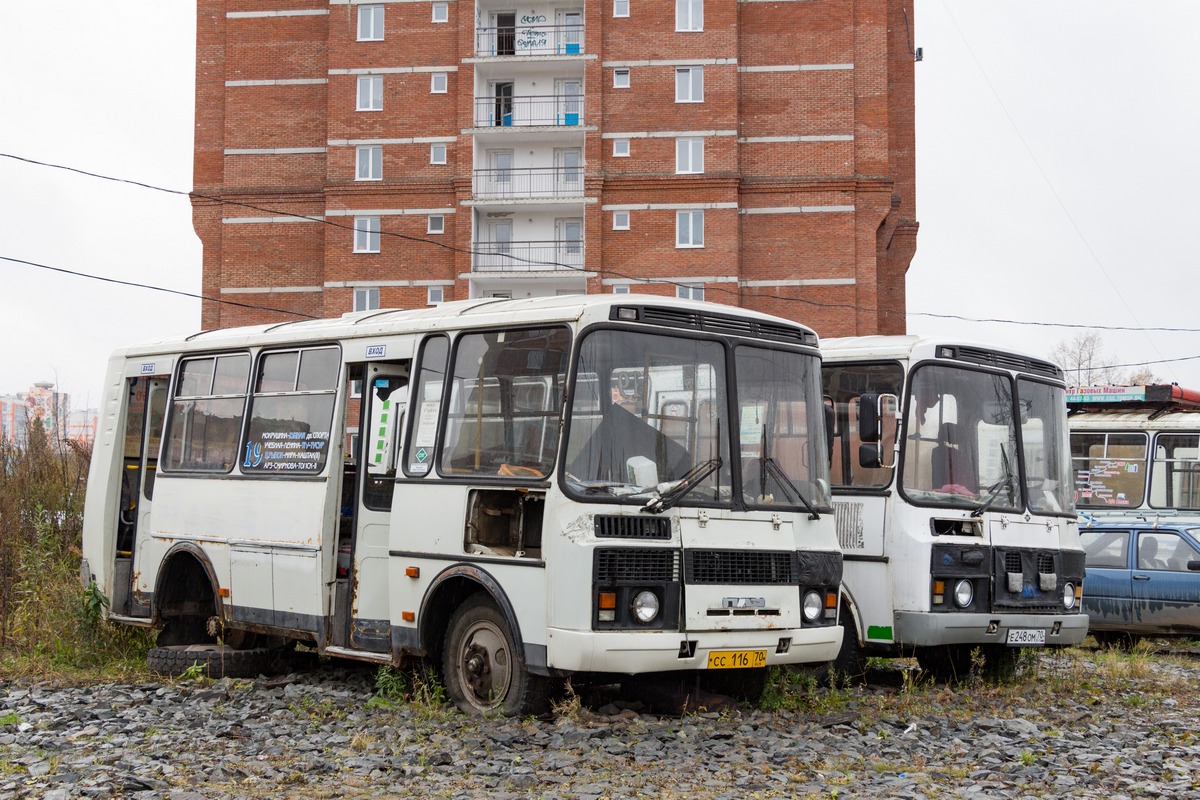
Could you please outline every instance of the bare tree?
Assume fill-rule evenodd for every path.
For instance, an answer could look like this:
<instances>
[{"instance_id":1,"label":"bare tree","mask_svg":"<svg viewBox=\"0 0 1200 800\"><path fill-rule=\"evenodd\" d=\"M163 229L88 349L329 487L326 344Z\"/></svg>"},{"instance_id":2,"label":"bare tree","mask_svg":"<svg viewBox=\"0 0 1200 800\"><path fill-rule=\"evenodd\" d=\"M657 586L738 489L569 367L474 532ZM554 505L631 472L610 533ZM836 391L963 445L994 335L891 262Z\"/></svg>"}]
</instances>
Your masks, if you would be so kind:
<instances>
[{"instance_id":1,"label":"bare tree","mask_svg":"<svg viewBox=\"0 0 1200 800\"><path fill-rule=\"evenodd\" d=\"M1146 367L1126 372L1113 365L1119 360L1116 355L1105 352L1103 340L1096 331L1088 331L1058 343L1050 350L1050 358L1061 366L1067 373L1067 383L1077 386L1118 385L1132 385L1151 384L1158 381L1155 375Z\"/></svg>"}]
</instances>

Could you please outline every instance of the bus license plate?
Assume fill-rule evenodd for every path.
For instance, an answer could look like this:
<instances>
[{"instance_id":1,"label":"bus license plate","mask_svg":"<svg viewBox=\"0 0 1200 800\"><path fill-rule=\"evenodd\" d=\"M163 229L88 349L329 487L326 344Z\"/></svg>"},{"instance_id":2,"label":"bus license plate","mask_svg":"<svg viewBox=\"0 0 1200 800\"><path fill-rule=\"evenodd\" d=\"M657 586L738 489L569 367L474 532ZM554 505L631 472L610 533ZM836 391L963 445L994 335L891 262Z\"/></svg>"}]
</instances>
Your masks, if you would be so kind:
<instances>
[{"instance_id":1,"label":"bus license plate","mask_svg":"<svg viewBox=\"0 0 1200 800\"><path fill-rule=\"evenodd\" d=\"M1044 629L1009 629L1007 637L1007 644L1010 646L1038 646L1045 645L1045 639L1046 633Z\"/></svg>"},{"instance_id":2,"label":"bus license plate","mask_svg":"<svg viewBox=\"0 0 1200 800\"><path fill-rule=\"evenodd\" d=\"M707 669L754 668L767 666L767 655L766 650L741 650L737 651L713 651L708 655Z\"/></svg>"}]
</instances>

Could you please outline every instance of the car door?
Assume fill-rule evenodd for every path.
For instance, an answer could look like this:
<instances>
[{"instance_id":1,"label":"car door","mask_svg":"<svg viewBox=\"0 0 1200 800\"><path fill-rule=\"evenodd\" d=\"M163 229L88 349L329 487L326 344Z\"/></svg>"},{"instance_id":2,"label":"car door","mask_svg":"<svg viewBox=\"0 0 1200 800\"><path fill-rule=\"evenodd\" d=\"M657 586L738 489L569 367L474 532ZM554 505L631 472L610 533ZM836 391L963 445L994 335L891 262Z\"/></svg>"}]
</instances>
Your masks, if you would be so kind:
<instances>
[{"instance_id":1,"label":"car door","mask_svg":"<svg viewBox=\"0 0 1200 800\"><path fill-rule=\"evenodd\" d=\"M1091 627L1098 629L1120 628L1130 624L1135 619L1131 599L1131 564L1130 531L1126 529L1096 529L1090 528L1080 531L1081 541L1085 551L1086 574L1083 592L1083 609L1089 616Z\"/></svg>"},{"instance_id":2,"label":"car door","mask_svg":"<svg viewBox=\"0 0 1200 800\"><path fill-rule=\"evenodd\" d=\"M1138 532L1137 539L1138 558L1132 573L1132 591L1134 610L1139 616L1143 633L1189 633L1200 632L1200 571L1189 569L1189 564L1200 561L1200 548L1180 531L1168 529L1153 529Z\"/></svg>"}]
</instances>

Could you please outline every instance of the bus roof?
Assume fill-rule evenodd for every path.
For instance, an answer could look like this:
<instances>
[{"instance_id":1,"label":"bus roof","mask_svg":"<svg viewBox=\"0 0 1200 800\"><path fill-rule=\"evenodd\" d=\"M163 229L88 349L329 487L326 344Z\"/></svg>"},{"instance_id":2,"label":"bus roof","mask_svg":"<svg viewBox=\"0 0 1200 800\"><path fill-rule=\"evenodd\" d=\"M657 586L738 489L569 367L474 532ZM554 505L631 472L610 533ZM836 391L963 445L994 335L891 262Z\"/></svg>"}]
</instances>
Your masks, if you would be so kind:
<instances>
[{"instance_id":1,"label":"bus roof","mask_svg":"<svg viewBox=\"0 0 1200 800\"><path fill-rule=\"evenodd\" d=\"M348 313L336 318L307 319L249 326L200 331L186 336L169 338L119 349L113 356L205 350L255 344L342 339L422 332L431 330L575 321L590 317L597 321L609 318L609 310L615 306L671 309L679 312L680 324L674 327L689 327L688 320L735 316L795 331L806 344L817 345L817 335L809 326L759 312L709 302L631 293L627 294L573 295L516 299L498 298L481 298L443 303L437 306L413 309L382 309ZM733 334L737 330L722 330Z\"/></svg>"},{"instance_id":2,"label":"bus roof","mask_svg":"<svg viewBox=\"0 0 1200 800\"><path fill-rule=\"evenodd\" d=\"M987 343L939 337L924 337L912 335L872 336L829 338L821 340L821 349L825 360L899 360L950 359L1037 375L1061 381L1065 377L1060 367L1044 359L994 346Z\"/></svg>"}]
</instances>

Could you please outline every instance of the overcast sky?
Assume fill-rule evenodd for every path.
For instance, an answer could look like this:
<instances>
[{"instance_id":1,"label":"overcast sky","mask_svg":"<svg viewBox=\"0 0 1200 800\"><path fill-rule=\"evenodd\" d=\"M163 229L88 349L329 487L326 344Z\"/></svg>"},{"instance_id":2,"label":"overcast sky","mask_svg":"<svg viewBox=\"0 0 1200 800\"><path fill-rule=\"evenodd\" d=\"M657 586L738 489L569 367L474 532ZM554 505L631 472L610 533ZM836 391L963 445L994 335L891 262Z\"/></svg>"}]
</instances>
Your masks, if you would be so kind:
<instances>
[{"instance_id":1,"label":"overcast sky","mask_svg":"<svg viewBox=\"0 0 1200 800\"><path fill-rule=\"evenodd\" d=\"M1134 327L1199 327L1194 185L1200 182L1200 50L1193 41L1200 28L1200 1L1137 3L1095 0L916 0L914 42L925 56L916 66L919 248L908 274L909 332L955 336L1043 354L1080 331L1027 324L1035 322ZM157 0L59 0L51 24L41 4L0 0L0 155L0 257L194 293L200 290L200 252L187 198L17 161L16 156L186 192L192 187L195 3ZM194 331L199 325L199 301L157 292L103 283L0 260L0 395L25 390L35 381L57 381L79 407L99 404L105 359L116 346ZM1101 331L1107 351L1121 364L1200 356L1200 333ZM1151 366L1158 378L1200 388L1199 359ZM1016 324L939 319L932 314L1021 322Z\"/></svg>"}]
</instances>

